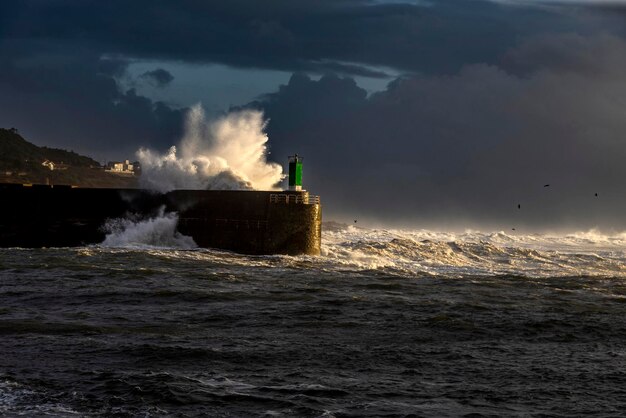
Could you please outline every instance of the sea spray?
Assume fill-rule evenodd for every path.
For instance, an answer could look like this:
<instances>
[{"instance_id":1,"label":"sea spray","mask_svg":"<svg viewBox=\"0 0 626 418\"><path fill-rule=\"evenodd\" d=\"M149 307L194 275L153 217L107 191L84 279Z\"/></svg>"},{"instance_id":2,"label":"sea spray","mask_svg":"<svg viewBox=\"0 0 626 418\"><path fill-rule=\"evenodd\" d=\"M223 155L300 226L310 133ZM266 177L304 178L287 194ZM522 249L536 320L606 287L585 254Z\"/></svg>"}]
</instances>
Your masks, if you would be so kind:
<instances>
[{"instance_id":1,"label":"sea spray","mask_svg":"<svg viewBox=\"0 0 626 418\"><path fill-rule=\"evenodd\" d=\"M624 232L603 233L597 230L559 234L508 234L503 231L487 232L468 230L458 233L423 230L371 229L362 228L330 222L323 225L322 257L317 261L335 270L376 270L408 276L467 277L481 277L510 275L520 277L573 277L582 275L590 277L626 277L626 236Z\"/></svg>"},{"instance_id":2,"label":"sea spray","mask_svg":"<svg viewBox=\"0 0 626 418\"><path fill-rule=\"evenodd\" d=\"M168 213L164 213L164 207L161 207L157 216L146 219L137 219L132 217L112 219L105 224L104 228L107 235L102 245L108 247L156 247L179 248L188 249L198 247L191 237L183 235L176 230L178 219L178 215L172 212Z\"/></svg>"},{"instance_id":3,"label":"sea spray","mask_svg":"<svg viewBox=\"0 0 626 418\"><path fill-rule=\"evenodd\" d=\"M261 112L250 110L233 112L212 122L207 121L201 105L191 107L187 115L185 134L178 146L173 146L164 154L145 148L137 150L137 156L142 166L141 186L147 188L163 192L178 189L244 190L248 189L263 190L273 190L284 177L281 165L266 161L268 136L264 133L265 123Z\"/></svg>"}]
</instances>

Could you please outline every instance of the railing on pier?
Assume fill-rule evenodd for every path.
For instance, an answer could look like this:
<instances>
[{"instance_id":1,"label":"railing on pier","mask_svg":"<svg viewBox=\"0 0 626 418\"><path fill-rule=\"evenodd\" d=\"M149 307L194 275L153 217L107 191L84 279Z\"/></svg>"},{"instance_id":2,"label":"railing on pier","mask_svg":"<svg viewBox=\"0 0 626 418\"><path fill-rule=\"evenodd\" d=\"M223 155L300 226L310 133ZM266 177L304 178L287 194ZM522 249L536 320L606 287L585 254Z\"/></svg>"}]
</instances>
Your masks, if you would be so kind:
<instances>
[{"instance_id":1,"label":"railing on pier","mask_svg":"<svg viewBox=\"0 0 626 418\"><path fill-rule=\"evenodd\" d=\"M315 195L301 194L270 194L270 203L300 204L311 205L320 204L320 197Z\"/></svg>"}]
</instances>

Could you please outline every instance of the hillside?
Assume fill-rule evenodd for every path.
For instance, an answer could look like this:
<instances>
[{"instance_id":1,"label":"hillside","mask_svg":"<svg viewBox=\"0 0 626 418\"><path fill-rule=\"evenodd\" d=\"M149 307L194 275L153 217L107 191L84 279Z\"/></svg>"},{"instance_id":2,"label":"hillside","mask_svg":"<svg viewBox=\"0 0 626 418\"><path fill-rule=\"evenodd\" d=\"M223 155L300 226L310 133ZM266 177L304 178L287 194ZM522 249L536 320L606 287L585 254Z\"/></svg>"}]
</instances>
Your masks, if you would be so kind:
<instances>
[{"instance_id":1,"label":"hillside","mask_svg":"<svg viewBox=\"0 0 626 418\"><path fill-rule=\"evenodd\" d=\"M14 129L4 129L0 128L0 168L5 169L18 169L22 167L29 166L31 162L41 165L46 160L48 160L69 165L75 167L97 167L101 165L98 162L88 157L80 155L72 151L45 147L39 147L27 141L22 137Z\"/></svg>"},{"instance_id":2,"label":"hillside","mask_svg":"<svg viewBox=\"0 0 626 418\"><path fill-rule=\"evenodd\" d=\"M137 179L133 176L121 176L105 172L98 162L91 158L71 151L34 145L26 140L14 129L0 129L0 182L5 183L61 184L68 184L83 187L136 187ZM52 161L58 169L52 170L42 165L46 161Z\"/></svg>"}]
</instances>

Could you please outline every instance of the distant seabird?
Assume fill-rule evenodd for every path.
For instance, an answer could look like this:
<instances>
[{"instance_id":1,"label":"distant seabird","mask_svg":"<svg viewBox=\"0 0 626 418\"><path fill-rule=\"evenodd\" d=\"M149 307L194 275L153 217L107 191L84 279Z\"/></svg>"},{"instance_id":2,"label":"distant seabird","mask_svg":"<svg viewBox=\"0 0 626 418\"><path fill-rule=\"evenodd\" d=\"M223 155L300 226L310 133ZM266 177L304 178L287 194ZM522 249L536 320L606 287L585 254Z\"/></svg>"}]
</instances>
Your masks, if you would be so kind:
<instances>
[{"instance_id":1,"label":"distant seabird","mask_svg":"<svg viewBox=\"0 0 626 418\"><path fill-rule=\"evenodd\" d=\"M551 184L546 184L542 187L546 188L544 187L549 187L550 185Z\"/></svg>"},{"instance_id":2,"label":"distant seabird","mask_svg":"<svg viewBox=\"0 0 626 418\"><path fill-rule=\"evenodd\" d=\"M595 193L595 197L598 197L598 193Z\"/></svg>"},{"instance_id":3,"label":"distant seabird","mask_svg":"<svg viewBox=\"0 0 626 418\"><path fill-rule=\"evenodd\" d=\"M519 204L517 205L518 209L521 209L521 204Z\"/></svg>"},{"instance_id":4,"label":"distant seabird","mask_svg":"<svg viewBox=\"0 0 626 418\"><path fill-rule=\"evenodd\" d=\"M354 220L354 223L357 223L357 220Z\"/></svg>"}]
</instances>

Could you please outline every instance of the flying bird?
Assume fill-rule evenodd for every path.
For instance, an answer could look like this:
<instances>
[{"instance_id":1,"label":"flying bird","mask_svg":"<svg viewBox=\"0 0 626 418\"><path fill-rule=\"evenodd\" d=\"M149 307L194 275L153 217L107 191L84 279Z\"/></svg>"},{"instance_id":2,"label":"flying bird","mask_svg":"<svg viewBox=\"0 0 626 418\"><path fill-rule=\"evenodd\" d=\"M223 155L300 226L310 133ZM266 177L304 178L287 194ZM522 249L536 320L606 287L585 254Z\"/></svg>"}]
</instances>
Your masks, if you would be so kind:
<instances>
[{"instance_id":1,"label":"flying bird","mask_svg":"<svg viewBox=\"0 0 626 418\"><path fill-rule=\"evenodd\" d=\"M521 209L521 204L519 204L517 205L518 209Z\"/></svg>"},{"instance_id":2,"label":"flying bird","mask_svg":"<svg viewBox=\"0 0 626 418\"><path fill-rule=\"evenodd\" d=\"M546 184L542 187L546 188L544 187L549 187L550 185L551 184Z\"/></svg>"},{"instance_id":3,"label":"flying bird","mask_svg":"<svg viewBox=\"0 0 626 418\"><path fill-rule=\"evenodd\" d=\"M598 193L595 193L595 197L598 197Z\"/></svg>"},{"instance_id":4,"label":"flying bird","mask_svg":"<svg viewBox=\"0 0 626 418\"><path fill-rule=\"evenodd\" d=\"M357 223L357 220L354 220L354 223Z\"/></svg>"}]
</instances>

